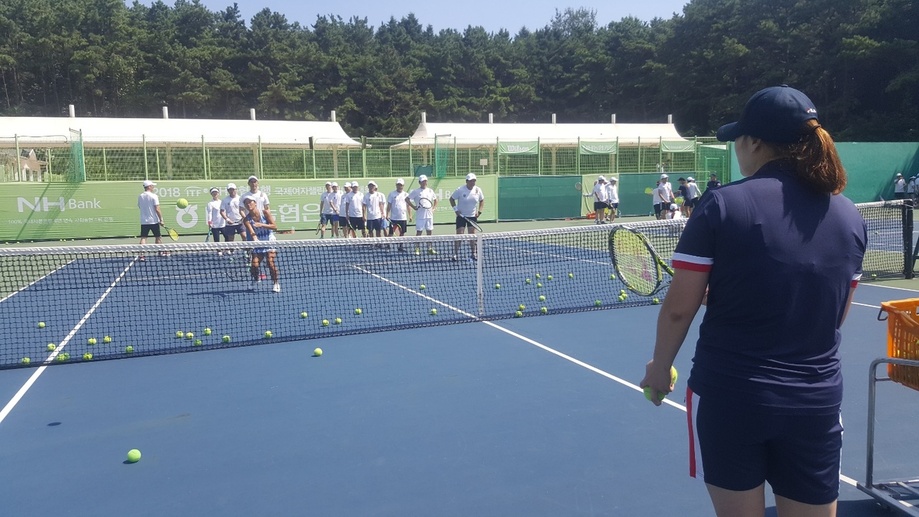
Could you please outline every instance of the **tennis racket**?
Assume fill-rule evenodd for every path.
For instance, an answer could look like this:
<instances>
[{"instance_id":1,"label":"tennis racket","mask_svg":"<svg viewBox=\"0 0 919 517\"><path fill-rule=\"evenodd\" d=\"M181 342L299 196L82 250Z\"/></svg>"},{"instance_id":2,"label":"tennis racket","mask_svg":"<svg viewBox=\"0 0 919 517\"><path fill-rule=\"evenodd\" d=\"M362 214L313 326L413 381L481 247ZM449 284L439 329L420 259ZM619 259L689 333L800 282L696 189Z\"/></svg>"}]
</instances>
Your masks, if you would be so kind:
<instances>
[{"instance_id":1,"label":"tennis racket","mask_svg":"<svg viewBox=\"0 0 919 517\"><path fill-rule=\"evenodd\" d=\"M672 278L674 270L659 256L645 236L638 231L625 226L620 226L613 229L609 235L609 251L617 276L628 289L637 295L650 296L656 293L662 288L665 273Z\"/></svg>"},{"instance_id":2,"label":"tennis racket","mask_svg":"<svg viewBox=\"0 0 919 517\"><path fill-rule=\"evenodd\" d=\"M177 231L167 226L163 225L163 227L167 232L172 241L176 241L179 239L179 235Z\"/></svg>"},{"instance_id":3,"label":"tennis racket","mask_svg":"<svg viewBox=\"0 0 919 517\"><path fill-rule=\"evenodd\" d=\"M482 229L480 225L475 221L457 212L457 213L461 218L465 220L467 224L473 228L476 232L482 232Z\"/></svg>"},{"instance_id":4,"label":"tennis racket","mask_svg":"<svg viewBox=\"0 0 919 517\"><path fill-rule=\"evenodd\" d=\"M206 243L209 242L211 235L212 230L209 226L206 235L204 242Z\"/></svg>"},{"instance_id":5,"label":"tennis racket","mask_svg":"<svg viewBox=\"0 0 919 517\"><path fill-rule=\"evenodd\" d=\"M432 201L429 199L425 198L421 198L419 201L419 206L426 209L433 209L434 205Z\"/></svg>"},{"instance_id":6,"label":"tennis racket","mask_svg":"<svg viewBox=\"0 0 919 517\"><path fill-rule=\"evenodd\" d=\"M320 234L322 227L323 226L321 220L318 224L317 222L316 232L315 230L316 235Z\"/></svg>"}]
</instances>

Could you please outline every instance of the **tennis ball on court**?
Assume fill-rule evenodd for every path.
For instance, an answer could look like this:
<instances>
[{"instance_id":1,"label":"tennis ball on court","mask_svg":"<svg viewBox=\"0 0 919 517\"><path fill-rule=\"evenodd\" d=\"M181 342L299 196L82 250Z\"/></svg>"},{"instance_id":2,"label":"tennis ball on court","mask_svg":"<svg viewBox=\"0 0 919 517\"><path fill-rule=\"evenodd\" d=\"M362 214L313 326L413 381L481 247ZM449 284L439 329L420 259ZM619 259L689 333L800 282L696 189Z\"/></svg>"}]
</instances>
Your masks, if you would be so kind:
<instances>
[{"instance_id":1,"label":"tennis ball on court","mask_svg":"<svg viewBox=\"0 0 919 517\"><path fill-rule=\"evenodd\" d=\"M526 278L525 281L526 284L530 284L531 283L531 279L530 278Z\"/></svg>"},{"instance_id":2,"label":"tennis ball on court","mask_svg":"<svg viewBox=\"0 0 919 517\"><path fill-rule=\"evenodd\" d=\"M308 317L308 313L304 311L305 312L301 312L300 315L301 318L304 319Z\"/></svg>"},{"instance_id":3,"label":"tennis ball on court","mask_svg":"<svg viewBox=\"0 0 919 517\"><path fill-rule=\"evenodd\" d=\"M90 345L96 345L97 343L97 342L96 338L92 337L90 337L89 339L88 337L87 344Z\"/></svg>"},{"instance_id":4,"label":"tennis ball on court","mask_svg":"<svg viewBox=\"0 0 919 517\"><path fill-rule=\"evenodd\" d=\"M326 319L323 319L321 323L322 323L323 326L328 326L330 322Z\"/></svg>"},{"instance_id":5,"label":"tennis ball on court","mask_svg":"<svg viewBox=\"0 0 919 517\"><path fill-rule=\"evenodd\" d=\"M188 200L184 198L179 198L176 203L177 207L181 209L187 208L189 204Z\"/></svg>"},{"instance_id":6,"label":"tennis ball on court","mask_svg":"<svg viewBox=\"0 0 919 517\"><path fill-rule=\"evenodd\" d=\"M103 343L105 343L107 344L112 342L112 338L109 336L107 335L103 337Z\"/></svg>"},{"instance_id":7,"label":"tennis ball on court","mask_svg":"<svg viewBox=\"0 0 919 517\"><path fill-rule=\"evenodd\" d=\"M57 359L58 362L66 362L69 357L69 355L65 353L61 353L63 354L59 354L56 359Z\"/></svg>"},{"instance_id":8,"label":"tennis ball on court","mask_svg":"<svg viewBox=\"0 0 919 517\"><path fill-rule=\"evenodd\" d=\"M539 279L540 277L541 279L541 275L540 273L536 273L535 276L535 278Z\"/></svg>"},{"instance_id":9,"label":"tennis ball on court","mask_svg":"<svg viewBox=\"0 0 919 517\"><path fill-rule=\"evenodd\" d=\"M568 278L574 278L574 274L570 272L568 274Z\"/></svg>"},{"instance_id":10,"label":"tennis ball on court","mask_svg":"<svg viewBox=\"0 0 919 517\"><path fill-rule=\"evenodd\" d=\"M598 299L599 300L595 300L594 305L598 307L602 305L602 301Z\"/></svg>"},{"instance_id":11,"label":"tennis ball on court","mask_svg":"<svg viewBox=\"0 0 919 517\"><path fill-rule=\"evenodd\" d=\"M542 288L543 286L543 284L541 283L537 283L536 286L538 288Z\"/></svg>"},{"instance_id":12,"label":"tennis ball on court","mask_svg":"<svg viewBox=\"0 0 919 517\"><path fill-rule=\"evenodd\" d=\"M314 357L321 357L323 353L322 349L317 347L317 348L314 349L313 354Z\"/></svg>"},{"instance_id":13,"label":"tennis ball on court","mask_svg":"<svg viewBox=\"0 0 919 517\"><path fill-rule=\"evenodd\" d=\"M873 273L870 275L872 279L876 279L877 278L877 274L875 273ZM40 325L41 327L41 324Z\"/></svg>"},{"instance_id":14,"label":"tennis ball on court","mask_svg":"<svg viewBox=\"0 0 919 517\"><path fill-rule=\"evenodd\" d=\"M548 311L547 307L542 307L541 306L540 311L543 314L547 314L548 312Z\"/></svg>"},{"instance_id":15,"label":"tennis ball on court","mask_svg":"<svg viewBox=\"0 0 919 517\"><path fill-rule=\"evenodd\" d=\"M92 360L93 358L93 357L92 353L87 352L83 354L83 360Z\"/></svg>"},{"instance_id":16,"label":"tennis ball on court","mask_svg":"<svg viewBox=\"0 0 919 517\"><path fill-rule=\"evenodd\" d=\"M203 330L203 334L206 336L208 336L212 334L212 329L208 328L204 328Z\"/></svg>"},{"instance_id":17,"label":"tennis ball on court","mask_svg":"<svg viewBox=\"0 0 919 517\"><path fill-rule=\"evenodd\" d=\"M342 319L340 317L336 317L334 321L335 324L340 324L342 323Z\"/></svg>"},{"instance_id":18,"label":"tennis ball on court","mask_svg":"<svg viewBox=\"0 0 919 517\"><path fill-rule=\"evenodd\" d=\"M517 317L518 318L523 316L523 312L518 310L518 311L515 312L515 317Z\"/></svg>"},{"instance_id":19,"label":"tennis ball on court","mask_svg":"<svg viewBox=\"0 0 919 517\"><path fill-rule=\"evenodd\" d=\"M362 309L358 308L357 307L354 311L355 314L357 315L361 315L362 313Z\"/></svg>"},{"instance_id":20,"label":"tennis ball on court","mask_svg":"<svg viewBox=\"0 0 919 517\"><path fill-rule=\"evenodd\" d=\"M129 463L134 463L138 462L141 458L141 452L137 449L130 449L127 454L126 461Z\"/></svg>"},{"instance_id":21,"label":"tennis ball on court","mask_svg":"<svg viewBox=\"0 0 919 517\"><path fill-rule=\"evenodd\" d=\"M194 342L194 346L201 346L203 345L203 341L200 339L196 339Z\"/></svg>"},{"instance_id":22,"label":"tennis ball on court","mask_svg":"<svg viewBox=\"0 0 919 517\"><path fill-rule=\"evenodd\" d=\"M192 332L187 332L185 335L186 338L190 340L192 340L194 337L194 333Z\"/></svg>"},{"instance_id":23,"label":"tennis ball on court","mask_svg":"<svg viewBox=\"0 0 919 517\"><path fill-rule=\"evenodd\" d=\"M627 292L624 290L620 290L620 295L627 295Z\"/></svg>"},{"instance_id":24,"label":"tennis ball on court","mask_svg":"<svg viewBox=\"0 0 919 517\"><path fill-rule=\"evenodd\" d=\"M265 330L264 337L267 338L271 338L273 335L272 331L268 330L266 332Z\"/></svg>"},{"instance_id":25,"label":"tennis ball on court","mask_svg":"<svg viewBox=\"0 0 919 517\"><path fill-rule=\"evenodd\" d=\"M231 337L229 335L225 335L221 338L224 343L228 343L231 341Z\"/></svg>"},{"instance_id":26,"label":"tennis ball on court","mask_svg":"<svg viewBox=\"0 0 919 517\"><path fill-rule=\"evenodd\" d=\"M31 363L31 359L28 357L23 357L20 362L24 365L28 365Z\"/></svg>"},{"instance_id":27,"label":"tennis ball on court","mask_svg":"<svg viewBox=\"0 0 919 517\"><path fill-rule=\"evenodd\" d=\"M658 298L653 298L652 301L653 304L660 304L660 299Z\"/></svg>"},{"instance_id":28,"label":"tennis ball on court","mask_svg":"<svg viewBox=\"0 0 919 517\"><path fill-rule=\"evenodd\" d=\"M56 345L53 343L49 343L47 346L47 350L49 351L53 351L56 349Z\"/></svg>"},{"instance_id":29,"label":"tennis ball on court","mask_svg":"<svg viewBox=\"0 0 919 517\"><path fill-rule=\"evenodd\" d=\"M518 307L518 310L522 311L525 310L526 306L524 304L520 304Z\"/></svg>"},{"instance_id":30,"label":"tennis ball on court","mask_svg":"<svg viewBox=\"0 0 919 517\"><path fill-rule=\"evenodd\" d=\"M184 332L182 331L177 331L175 335L176 335L177 338L183 338L184 336Z\"/></svg>"},{"instance_id":31,"label":"tennis ball on court","mask_svg":"<svg viewBox=\"0 0 919 517\"><path fill-rule=\"evenodd\" d=\"M425 290L426 288L427 287L423 284L421 284L419 288L421 289L419 290Z\"/></svg>"},{"instance_id":32,"label":"tennis ball on court","mask_svg":"<svg viewBox=\"0 0 919 517\"><path fill-rule=\"evenodd\" d=\"M538 298L538 301L542 302L546 300L546 297L544 295L540 295Z\"/></svg>"},{"instance_id":33,"label":"tennis ball on court","mask_svg":"<svg viewBox=\"0 0 919 517\"><path fill-rule=\"evenodd\" d=\"M553 278L553 276L551 275L547 275L547 280L552 280Z\"/></svg>"},{"instance_id":34,"label":"tennis ball on court","mask_svg":"<svg viewBox=\"0 0 919 517\"><path fill-rule=\"evenodd\" d=\"M436 308L432 308L430 311L431 316L432 315L436 315L437 314L437 310Z\"/></svg>"},{"instance_id":35,"label":"tennis ball on court","mask_svg":"<svg viewBox=\"0 0 919 517\"><path fill-rule=\"evenodd\" d=\"M495 289L500 289L501 285L498 283L495 284Z\"/></svg>"},{"instance_id":36,"label":"tennis ball on court","mask_svg":"<svg viewBox=\"0 0 919 517\"><path fill-rule=\"evenodd\" d=\"M37 323L38 328L45 328L46 325L45 322L41 321Z\"/></svg>"},{"instance_id":37,"label":"tennis ball on court","mask_svg":"<svg viewBox=\"0 0 919 517\"><path fill-rule=\"evenodd\" d=\"M610 280L615 280L616 277L615 274L611 274L609 277Z\"/></svg>"},{"instance_id":38,"label":"tennis ball on court","mask_svg":"<svg viewBox=\"0 0 919 517\"><path fill-rule=\"evenodd\" d=\"M130 345L126 347L125 348L125 353L126 353L130 354L134 352L134 347Z\"/></svg>"}]
</instances>

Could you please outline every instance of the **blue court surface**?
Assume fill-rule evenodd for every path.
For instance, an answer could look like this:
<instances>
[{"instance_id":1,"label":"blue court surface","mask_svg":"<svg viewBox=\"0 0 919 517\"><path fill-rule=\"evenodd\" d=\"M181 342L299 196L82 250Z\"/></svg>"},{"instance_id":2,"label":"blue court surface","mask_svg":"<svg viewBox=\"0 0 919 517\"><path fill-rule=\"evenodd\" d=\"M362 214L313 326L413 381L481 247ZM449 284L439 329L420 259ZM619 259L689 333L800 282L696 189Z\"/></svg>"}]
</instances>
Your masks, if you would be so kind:
<instances>
[{"instance_id":1,"label":"blue court surface","mask_svg":"<svg viewBox=\"0 0 919 517\"><path fill-rule=\"evenodd\" d=\"M0 371L0 514L7 516L223 515L410 516L705 516L713 514L703 483L688 477L687 428L683 403L684 377L667 404L654 408L636 388L651 353L657 305L313 339L200 352ZM886 353L886 323L877 320L880 301L917 297L915 291L862 283L844 329L845 436L839 516L890 515L854 485L865 473L868 364ZM919 417L919 399L914 391L894 383L881 383L878 393L876 478L916 477L919 457L914 434ZM675 363L683 377L689 375L695 328ZM125 454L134 447L144 454L139 463L125 463ZM317 345L325 351L322 357L310 357Z\"/></svg>"}]
</instances>

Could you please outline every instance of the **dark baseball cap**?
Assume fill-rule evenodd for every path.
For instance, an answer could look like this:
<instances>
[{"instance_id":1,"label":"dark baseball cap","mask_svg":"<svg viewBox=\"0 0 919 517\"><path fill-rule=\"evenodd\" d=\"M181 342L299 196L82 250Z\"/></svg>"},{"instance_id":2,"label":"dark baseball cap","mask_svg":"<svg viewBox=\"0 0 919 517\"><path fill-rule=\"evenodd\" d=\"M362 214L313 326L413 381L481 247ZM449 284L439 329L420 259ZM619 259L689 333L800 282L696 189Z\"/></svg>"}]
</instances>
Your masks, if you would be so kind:
<instances>
[{"instance_id":1,"label":"dark baseball cap","mask_svg":"<svg viewBox=\"0 0 919 517\"><path fill-rule=\"evenodd\" d=\"M732 141L745 135L762 139L768 142L785 144L798 142L806 132L805 122L818 119L817 111L812 101L802 92L786 85L762 89L752 96L747 102L738 121L722 126L716 134L719 141Z\"/></svg>"}]
</instances>

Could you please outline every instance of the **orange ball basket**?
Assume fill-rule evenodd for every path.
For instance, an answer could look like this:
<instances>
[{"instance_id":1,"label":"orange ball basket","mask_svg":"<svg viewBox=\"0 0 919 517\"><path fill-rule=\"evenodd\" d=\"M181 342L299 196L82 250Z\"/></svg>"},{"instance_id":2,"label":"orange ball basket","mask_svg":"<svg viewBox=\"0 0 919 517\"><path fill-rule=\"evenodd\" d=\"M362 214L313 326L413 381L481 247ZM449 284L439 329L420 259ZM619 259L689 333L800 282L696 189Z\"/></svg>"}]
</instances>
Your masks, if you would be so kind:
<instances>
[{"instance_id":1,"label":"orange ball basket","mask_svg":"<svg viewBox=\"0 0 919 517\"><path fill-rule=\"evenodd\" d=\"M882 310L888 313L888 332L887 339L888 357L900 359L919 360L919 298L882 302L881 306ZM888 377L894 381L919 391L919 367L913 367L888 364Z\"/></svg>"}]
</instances>

